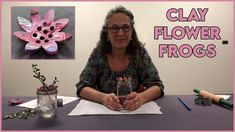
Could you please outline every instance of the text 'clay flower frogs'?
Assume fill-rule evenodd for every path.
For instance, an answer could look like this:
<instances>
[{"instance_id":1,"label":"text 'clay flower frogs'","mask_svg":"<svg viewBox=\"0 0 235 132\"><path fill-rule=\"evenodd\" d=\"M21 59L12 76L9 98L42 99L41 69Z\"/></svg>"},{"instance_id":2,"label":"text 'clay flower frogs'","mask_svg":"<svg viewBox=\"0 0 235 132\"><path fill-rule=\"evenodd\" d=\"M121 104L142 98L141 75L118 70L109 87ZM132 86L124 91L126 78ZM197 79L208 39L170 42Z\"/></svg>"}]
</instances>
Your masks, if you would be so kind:
<instances>
[{"instance_id":1,"label":"text 'clay flower frogs'","mask_svg":"<svg viewBox=\"0 0 235 132\"><path fill-rule=\"evenodd\" d=\"M70 19L65 18L59 19L55 21L54 20L55 14L55 10L53 9L49 10L45 15L43 19L37 10L33 9L31 11L31 19L32 23L26 19L22 17L17 17L17 20L20 26L26 32L22 31L17 31L13 34L22 40L28 42L25 46L25 51L36 51L40 49L42 47L47 53L52 54L56 54L58 50L58 47L56 42L60 42L68 39L72 37L72 35L68 33L63 32L59 32L68 24L69 20Z\"/></svg>"}]
</instances>

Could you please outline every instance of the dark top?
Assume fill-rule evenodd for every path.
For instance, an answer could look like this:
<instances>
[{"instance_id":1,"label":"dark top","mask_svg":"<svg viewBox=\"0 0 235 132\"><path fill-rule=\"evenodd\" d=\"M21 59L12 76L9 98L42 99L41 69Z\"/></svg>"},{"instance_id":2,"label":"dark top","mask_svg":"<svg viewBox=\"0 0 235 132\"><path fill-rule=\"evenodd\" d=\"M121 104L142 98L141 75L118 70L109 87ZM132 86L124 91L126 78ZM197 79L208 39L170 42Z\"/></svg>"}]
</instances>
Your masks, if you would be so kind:
<instances>
[{"instance_id":1,"label":"dark top","mask_svg":"<svg viewBox=\"0 0 235 132\"><path fill-rule=\"evenodd\" d=\"M109 64L107 56L102 56L97 48L94 49L90 56L86 66L82 72L80 76L80 81L76 84L77 90L77 96L81 95L80 94L81 89L85 87L90 87L102 92L107 93L116 93L117 79L119 77L131 77L132 79L132 91L139 91L140 87L140 85L143 85L146 89L154 85L160 86L161 90L161 94L163 97L164 93L163 91L164 87L162 81L161 81L157 70L151 60L151 59L146 50L142 45L139 50L137 50L135 55L130 55L129 59L129 63L126 69L122 71L118 72L113 72Z\"/></svg>"}]
</instances>

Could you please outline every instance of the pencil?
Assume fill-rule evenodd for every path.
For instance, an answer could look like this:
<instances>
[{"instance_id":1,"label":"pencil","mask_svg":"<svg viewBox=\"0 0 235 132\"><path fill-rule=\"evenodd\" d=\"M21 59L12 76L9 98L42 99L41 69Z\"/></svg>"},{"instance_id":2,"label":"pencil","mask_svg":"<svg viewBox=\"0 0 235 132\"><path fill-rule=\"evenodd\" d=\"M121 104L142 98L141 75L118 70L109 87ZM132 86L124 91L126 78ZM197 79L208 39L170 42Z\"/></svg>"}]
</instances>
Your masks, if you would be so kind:
<instances>
[{"instance_id":1,"label":"pencil","mask_svg":"<svg viewBox=\"0 0 235 132\"><path fill-rule=\"evenodd\" d=\"M178 96L178 99L185 108L189 111L191 111L191 110Z\"/></svg>"}]
</instances>

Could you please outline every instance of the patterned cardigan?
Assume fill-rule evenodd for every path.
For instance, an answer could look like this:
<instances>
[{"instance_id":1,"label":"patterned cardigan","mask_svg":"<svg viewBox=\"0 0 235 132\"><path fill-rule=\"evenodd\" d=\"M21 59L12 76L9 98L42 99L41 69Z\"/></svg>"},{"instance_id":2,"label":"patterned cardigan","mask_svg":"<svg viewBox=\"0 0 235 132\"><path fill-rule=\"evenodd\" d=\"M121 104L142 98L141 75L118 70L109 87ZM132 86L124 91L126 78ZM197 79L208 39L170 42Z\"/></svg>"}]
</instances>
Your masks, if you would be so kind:
<instances>
[{"instance_id":1,"label":"patterned cardigan","mask_svg":"<svg viewBox=\"0 0 235 132\"><path fill-rule=\"evenodd\" d=\"M97 48L95 48L92 52L86 65L84 69L80 75L80 81L76 84L77 90L77 96L80 96L80 92L82 88L86 87L90 87L102 92L107 93L116 93L117 79L119 77L131 77L132 79L132 91L136 91L136 92L140 91L141 86L145 88L146 89L154 85L156 85L160 87L161 91L161 96L165 95L164 94L163 89L164 91L164 86L159 76L158 71L152 62L152 61L146 49L142 46L141 47L136 53L136 54L129 57L129 63L126 69L122 71L118 72L112 71L112 70L108 62L107 56L102 56Z\"/></svg>"}]
</instances>

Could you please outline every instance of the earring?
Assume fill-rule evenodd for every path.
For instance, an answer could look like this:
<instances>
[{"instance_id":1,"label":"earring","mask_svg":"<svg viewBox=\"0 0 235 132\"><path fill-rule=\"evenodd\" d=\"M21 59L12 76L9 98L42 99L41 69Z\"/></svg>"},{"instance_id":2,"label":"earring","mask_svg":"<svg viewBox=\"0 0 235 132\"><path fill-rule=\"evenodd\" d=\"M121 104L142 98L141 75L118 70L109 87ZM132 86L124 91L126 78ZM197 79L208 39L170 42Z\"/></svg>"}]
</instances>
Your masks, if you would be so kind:
<instances>
[{"instance_id":1,"label":"earring","mask_svg":"<svg viewBox=\"0 0 235 132\"><path fill-rule=\"evenodd\" d=\"M108 36L106 41L109 42L109 39Z\"/></svg>"}]
</instances>

